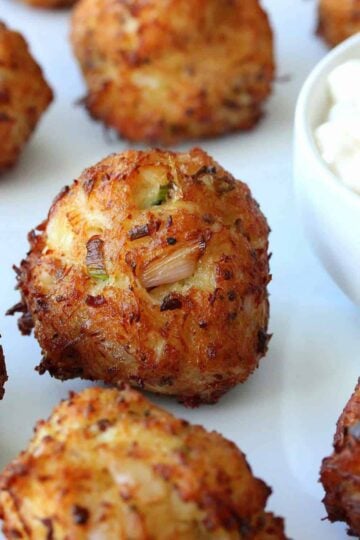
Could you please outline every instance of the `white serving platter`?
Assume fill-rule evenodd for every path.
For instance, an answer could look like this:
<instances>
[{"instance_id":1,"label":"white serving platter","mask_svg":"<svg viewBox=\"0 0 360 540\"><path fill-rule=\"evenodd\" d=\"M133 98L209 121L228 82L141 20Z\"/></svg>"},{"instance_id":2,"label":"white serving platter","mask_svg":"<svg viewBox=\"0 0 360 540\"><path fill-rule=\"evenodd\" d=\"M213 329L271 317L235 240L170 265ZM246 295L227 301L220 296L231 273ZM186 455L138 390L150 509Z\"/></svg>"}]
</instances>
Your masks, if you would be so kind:
<instances>
[{"instance_id":1,"label":"white serving platter","mask_svg":"<svg viewBox=\"0 0 360 540\"><path fill-rule=\"evenodd\" d=\"M312 254L303 236L297 216L292 184L292 138L294 109L298 93L308 73L326 53L326 48L315 35L315 1L293 0L267 0L264 4L269 10L276 35L278 77L265 119L251 132L199 143L226 168L249 184L268 219L272 229L271 242L273 280L271 286L271 330L274 335L268 355L250 380L227 395L215 406L207 406L194 410L185 409L170 399L155 397L155 401L176 414L220 432L237 443L246 454L255 473L274 488L268 507L286 519L287 535L295 540L338 540L346 538L346 525L326 522L318 476L321 459L330 452L335 423L359 376L360 313L333 283ZM20 337L15 318L5 317L5 310L18 301L12 264L18 263L27 251L26 233L45 217L51 201L63 185L68 184L85 168L109 153L127 148L127 143L107 136L101 125L93 122L75 102L84 95L85 90L68 43L69 12L44 12L27 7L16 0L0 0L0 17L10 26L23 32L56 93L56 99L24 153L18 167L0 177L0 328L9 374L4 401L0 403L0 468L26 446L36 420L48 416L53 406L71 390L85 387L89 383L78 381L60 382L45 375L41 377L33 370L40 357L39 347L33 337Z\"/></svg>"}]
</instances>

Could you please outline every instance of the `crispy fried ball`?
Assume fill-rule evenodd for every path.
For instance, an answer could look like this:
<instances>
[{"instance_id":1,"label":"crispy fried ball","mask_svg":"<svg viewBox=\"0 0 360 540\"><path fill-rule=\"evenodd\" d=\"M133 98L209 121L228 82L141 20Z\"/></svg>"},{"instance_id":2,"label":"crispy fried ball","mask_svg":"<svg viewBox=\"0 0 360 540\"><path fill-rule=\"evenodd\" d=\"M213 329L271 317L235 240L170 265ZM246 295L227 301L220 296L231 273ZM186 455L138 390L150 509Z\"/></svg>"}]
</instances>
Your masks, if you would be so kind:
<instances>
[{"instance_id":1,"label":"crispy fried ball","mask_svg":"<svg viewBox=\"0 0 360 540\"><path fill-rule=\"evenodd\" d=\"M0 344L0 399L2 399L4 395L4 386L7 380L7 373L6 369L5 360L2 348Z\"/></svg>"},{"instance_id":2,"label":"crispy fried ball","mask_svg":"<svg viewBox=\"0 0 360 540\"><path fill-rule=\"evenodd\" d=\"M24 2L34 7L41 8L51 9L66 8L73 6L77 0L21 0Z\"/></svg>"},{"instance_id":3,"label":"crispy fried ball","mask_svg":"<svg viewBox=\"0 0 360 540\"><path fill-rule=\"evenodd\" d=\"M37 124L41 116L52 100L52 92L45 80L40 68L30 54L26 41L19 33L10 30L0 21L0 172L5 169L15 164L21 151Z\"/></svg>"},{"instance_id":4,"label":"crispy fried ball","mask_svg":"<svg viewBox=\"0 0 360 540\"><path fill-rule=\"evenodd\" d=\"M267 16L257 0L132 0L125 2L114 0L81 0L76 6L72 22L72 43L88 87L87 107L93 117L116 129L123 136L133 141L159 142L170 144L186 139L214 136L230 131L252 128L261 115L263 102L270 93L274 70L272 34Z\"/></svg>"},{"instance_id":5,"label":"crispy fried ball","mask_svg":"<svg viewBox=\"0 0 360 540\"><path fill-rule=\"evenodd\" d=\"M66 188L54 203L46 220L30 237L31 250L18 271L19 285L23 295L21 327L26 331L32 320L45 357L39 368L61 379L79 376L114 384L124 382L159 393L172 394L191 405L203 402L214 402L229 389L249 376L267 350L268 296L268 224L246 185L237 181L201 149L195 149L186 154L155 150L144 152L131 151L111 156L83 172L70 188Z\"/></svg>"},{"instance_id":6,"label":"crispy fried ball","mask_svg":"<svg viewBox=\"0 0 360 540\"><path fill-rule=\"evenodd\" d=\"M20 538L27 540L81 540L94 539L119 540L266 540L285 539L283 520L263 511L271 490L260 480L254 478L244 456L235 445L214 432L210 433L199 426L193 426L153 405L135 391L93 388L72 395L55 409L48 421L39 422L29 446L18 458L5 469L0 478L0 516L4 521L4 533L8 539Z\"/></svg>"},{"instance_id":7,"label":"crispy fried ball","mask_svg":"<svg viewBox=\"0 0 360 540\"><path fill-rule=\"evenodd\" d=\"M330 46L334 46L354 34L360 31L360 0L320 0L319 7L319 13L318 34L324 38Z\"/></svg>"},{"instance_id":8,"label":"crispy fried ball","mask_svg":"<svg viewBox=\"0 0 360 540\"><path fill-rule=\"evenodd\" d=\"M345 408L338 422L334 442L334 453L329 457L323 460L321 471L321 480L326 493L324 501L330 521L345 521L349 526L349 533L359 538L360 534L360 378L354 393Z\"/></svg>"}]
</instances>

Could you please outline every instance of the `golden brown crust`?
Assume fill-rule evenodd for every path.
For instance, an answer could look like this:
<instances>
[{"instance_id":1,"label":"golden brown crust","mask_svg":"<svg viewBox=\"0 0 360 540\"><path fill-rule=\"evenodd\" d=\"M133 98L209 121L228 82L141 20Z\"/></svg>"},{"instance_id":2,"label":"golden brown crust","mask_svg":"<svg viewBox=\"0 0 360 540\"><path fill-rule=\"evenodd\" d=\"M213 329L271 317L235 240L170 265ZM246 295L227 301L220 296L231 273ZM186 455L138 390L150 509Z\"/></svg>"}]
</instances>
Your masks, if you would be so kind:
<instances>
[{"instance_id":1,"label":"golden brown crust","mask_svg":"<svg viewBox=\"0 0 360 540\"><path fill-rule=\"evenodd\" d=\"M4 395L4 386L7 380L7 373L6 369L5 360L2 348L0 344L0 399L2 399Z\"/></svg>"},{"instance_id":2,"label":"golden brown crust","mask_svg":"<svg viewBox=\"0 0 360 540\"><path fill-rule=\"evenodd\" d=\"M274 70L272 34L267 16L256 0L132 0L128 2L113 0L81 0L75 7L72 24L72 43L88 87L86 105L93 117L101 120L132 141L158 142L169 145L181 140L215 136L226 132L252 128L262 114L262 103L270 93Z\"/></svg>"},{"instance_id":3,"label":"golden brown crust","mask_svg":"<svg viewBox=\"0 0 360 540\"><path fill-rule=\"evenodd\" d=\"M335 46L352 35L360 31L360 0L320 0L319 5L319 11L318 34L324 38L330 46Z\"/></svg>"},{"instance_id":4,"label":"golden brown crust","mask_svg":"<svg viewBox=\"0 0 360 540\"><path fill-rule=\"evenodd\" d=\"M0 476L0 514L4 521L4 532L7 538L21 538L25 540L53 540L103 538L110 540L201 540L285 540L282 520L264 512L267 499L271 491L262 481L254 478L244 456L235 445L214 432L208 433L202 428L177 419L165 411L153 405L135 391L92 388L73 395L56 408L49 420L39 423L29 446Z\"/></svg>"},{"instance_id":5,"label":"golden brown crust","mask_svg":"<svg viewBox=\"0 0 360 540\"><path fill-rule=\"evenodd\" d=\"M334 451L333 455L323 460L321 471L321 479L326 493L324 501L330 521L345 521L350 527L349 533L360 538L360 380L354 392L338 421L334 442Z\"/></svg>"},{"instance_id":6,"label":"golden brown crust","mask_svg":"<svg viewBox=\"0 0 360 540\"><path fill-rule=\"evenodd\" d=\"M38 65L30 54L26 41L19 33L7 29L5 25L0 22L0 172L5 169L15 164L21 151L37 124L41 116L52 100L52 91L46 82Z\"/></svg>"},{"instance_id":7,"label":"golden brown crust","mask_svg":"<svg viewBox=\"0 0 360 540\"><path fill-rule=\"evenodd\" d=\"M21 0L25 3L37 8L53 9L57 9L68 8L74 5L77 0Z\"/></svg>"},{"instance_id":8,"label":"golden brown crust","mask_svg":"<svg viewBox=\"0 0 360 540\"><path fill-rule=\"evenodd\" d=\"M268 299L267 286L269 280L268 249L268 224L246 185L236 180L202 150L196 149L182 154L157 150L145 152L132 151L110 156L84 172L71 188L65 189L52 206L48 220L30 235L31 252L21 265L19 281L24 303L15 308L25 313L25 321L35 322L35 333L44 352L44 359L39 369L62 379L79 376L115 384L125 382L156 392L175 395L189 405L215 401L229 389L249 376L267 350ZM145 278L151 269L159 267L155 275L167 276L182 268L187 260L191 266L188 275L176 278L172 282L148 283ZM160 205L151 205L164 183L170 186L167 200Z\"/></svg>"}]
</instances>

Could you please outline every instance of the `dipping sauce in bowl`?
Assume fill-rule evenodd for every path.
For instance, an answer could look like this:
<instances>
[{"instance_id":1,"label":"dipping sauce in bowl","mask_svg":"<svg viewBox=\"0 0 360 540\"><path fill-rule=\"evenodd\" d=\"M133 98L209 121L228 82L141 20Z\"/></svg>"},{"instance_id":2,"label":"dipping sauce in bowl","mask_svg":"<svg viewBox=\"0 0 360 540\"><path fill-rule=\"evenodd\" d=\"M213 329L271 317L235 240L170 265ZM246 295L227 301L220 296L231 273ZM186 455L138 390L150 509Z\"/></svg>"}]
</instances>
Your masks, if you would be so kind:
<instances>
[{"instance_id":1,"label":"dipping sauce in bowl","mask_svg":"<svg viewBox=\"0 0 360 540\"><path fill-rule=\"evenodd\" d=\"M335 174L347 187L360 194L360 59L353 59L339 65L328 75L327 82L331 102L326 121L317 128L315 134L317 143L323 159Z\"/></svg>"},{"instance_id":2,"label":"dipping sauce in bowl","mask_svg":"<svg viewBox=\"0 0 360 540\"><path fill-rule=\"evenodd\" d=\"M295 188L300 215L306 234L316 254L329 274L339 286L360 307L360 114L360 32L332 50L313 70L306 81L300 93L296 109L294 147L294 172Z\"/></svg>"}]
</instances>

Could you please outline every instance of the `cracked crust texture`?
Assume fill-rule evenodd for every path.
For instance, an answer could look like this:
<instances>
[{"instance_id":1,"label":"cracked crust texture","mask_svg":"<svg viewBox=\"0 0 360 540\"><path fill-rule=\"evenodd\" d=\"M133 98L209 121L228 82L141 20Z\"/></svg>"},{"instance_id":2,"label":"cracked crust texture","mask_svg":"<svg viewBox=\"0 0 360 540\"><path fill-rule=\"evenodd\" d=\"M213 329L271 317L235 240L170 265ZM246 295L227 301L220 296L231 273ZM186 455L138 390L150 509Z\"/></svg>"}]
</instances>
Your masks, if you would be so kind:
<instances>
[{"instance_id":1,"label":"cracked crust texture","mask_svg":"<svg viewBox=\"0 0 360 540\"><path fill-rule=\"evenodd\" d=\"M0 514L4 522L3 530L7 538L29 540L83 540L91 538L113 540L286 540L283 528L283 520L265 512L265 505L271 491L261 480L255 479L244 456L235 445L214 432L210 433L199 426L193 426L155 406L135 391L93 388L72 395L55 409L49 420L39 423L29 447L3 471L0 480Z\"/></svg>"},{"instance_id":2,"label":"cracked crust texture","mask_svg":"<svg viewBox=\"0 0 360 540\"><path fill-rule=\"evenodd\" d=\"M320 0L319 5L319 11L318 34L324 38L330 46L334 46L356 33L360 32L360 0Z\"/></svg>"},{"instance_id":3,"label":"cracked crust texture","mask_svg":"<svg viewBox=\"0 0 360 540\"><path fill-rule=\"evenodd\" d=\"M19 326L26 334L33 324L44 355L43 361L38 369L61 379L80 377L116 384L124 382L155 392L174 395L190 406L205 402L214 402L229 389L249 376L267 350L268 337L267 330L269 310L267 285L270 280L268 258L268 224L246 185L236 180L202 150L194 149L186 154L154 150L145 152L131 151L110 156L84 172L70 188L66 188L55 201L45 222L29 235L31 250L17 271L23 300L15 309L23 312ZM164 188L167 194L161 205L156 200ZM162 284L144 279L149 273L155 281L160 275ZM94 257L99 268L93 269Z\"/></svg>"},{"instance_id":4,"label":"cracked crust texture","mask_svg":"<svg viewBox=\"0 0 360 540\"><path fill-rule=\"evenodd\" d=\"M235 130L248 129L254 126L262 114L262 105L270 92L274 74L272 31L266 14L257 0L131 0L125 3L114 0L81 0L76 6L73 14L71 40L88 88L85 103L92 116L108 125L130 140L171 145L181 140L214 136Z\"/></svg>"},{"instance_id":5,"label":"cracked crust texture","mask_svg":"<svg viewBox=\"0 0 360 540\"><path fill-rule=\"evenodd\" d=\"M32 57L27 44L23 37L19 33L9 30L0 20L0 172L5 169L15 164L23 147L35 128L42 114L46 110L53 98L52 92L44 78L41 69Z\"/></svg>"},{"instance_id":6,"label":"cracked crust texture","mask_svg":"<svg viewBox=\"0 0 360 540\"><path fill-rule=\"evenodd\" d=\"M5 360L2 348L0 344L0 399L2 399L4 395L4 386L7 380L7 373L6 369Z\"/></svg>"},{"instance_id":7,"label":"cracked crust texture","mask_svg":"<svg viewBox=\"0 0 360 540\"><path fill-rule=\"evenodd\" d=\"M330 521L345 521L349 527L349 533L360 538L360 380L351 398L345 408L337 424L337 429L334 440L334 453L323 461L321 471L321 480L326 493L324 501Z\"/></svg>"}]
</instances>

